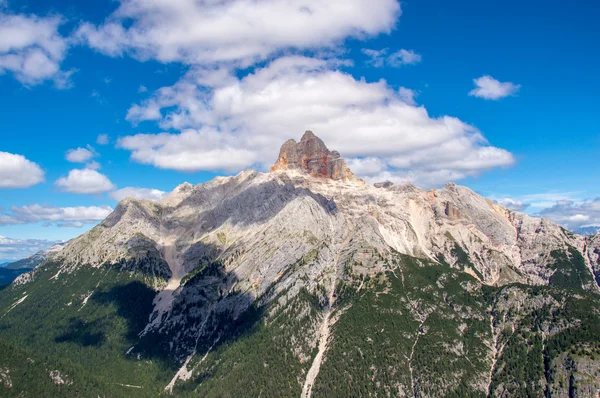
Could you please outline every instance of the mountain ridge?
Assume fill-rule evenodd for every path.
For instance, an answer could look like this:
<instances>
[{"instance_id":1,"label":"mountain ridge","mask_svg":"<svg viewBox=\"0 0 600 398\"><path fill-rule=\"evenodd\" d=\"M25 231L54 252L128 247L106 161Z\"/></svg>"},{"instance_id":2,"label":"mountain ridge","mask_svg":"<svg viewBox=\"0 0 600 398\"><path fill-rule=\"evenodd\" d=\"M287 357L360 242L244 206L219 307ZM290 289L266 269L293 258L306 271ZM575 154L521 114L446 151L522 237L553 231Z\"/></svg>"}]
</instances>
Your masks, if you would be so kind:
<instances>
[{"instance_id":1,"label":"mountain ridge","mask_svg":"<svg viewBox=\"0 0 600 398\"><path fill-rule=\"evenodd\" d=\"M121 365L160 358L170 365L168 381L162 372L153 386L164 394L200 389L207 397L225 394L258 395L262 390L249 390L245 371L256 375L255 382L274 395L345 396L379 391L401 396L479 396L515 394L523 390L518 378L522 368L538 369L525 383L532 390L564 390L557 377L580 377L560 361L567 360L563 334L575 333L577 349L596 350L592 325L600 312L599 294L600 239L575 235L550 221L511 211L465 187L450 183L441 188L427 191L410 184L369 184L344 171L345 164L312 134L305 133L310 145L287 143L270 174L247 169L232 177L218 177L201 185L182 184L160 202L125 198L103 222L67 245L32 271L20 276L0 299L4 316L17 326L26 324L36 291L49 293L58 286L68 286L73 293L47 317L60 316L74 306L73 320L90 311L101 311L103 317L83 322L84 326L106 318L105 301L142 290L144 310L134 315L120 309L140 305L131 299L117 308L116 319L135 318L135 326L114 354ZM600 361L568 357L589 374L600 370ZM524 341L545 342L531 347L531 352L512 356ZM600 387L584 378L576 382L582 392ZM70 325L54 341L79 334ZM111 285L123 279L136 288L122 289ZM102 334L94 333L81 341L99 341L102 348ZM362 377L372 370L379 387ZM96 290L104 285L118 293L107 295ZM363 391L346 380L361 380ZM533 358L523 366L521 356ZM372 365L355 365L368 359ZM358 346L360 357L352 357ZM588 313L578 311L587 305ZM261 346L259 354L252 347Z\"/></svg>"}]
</instances>

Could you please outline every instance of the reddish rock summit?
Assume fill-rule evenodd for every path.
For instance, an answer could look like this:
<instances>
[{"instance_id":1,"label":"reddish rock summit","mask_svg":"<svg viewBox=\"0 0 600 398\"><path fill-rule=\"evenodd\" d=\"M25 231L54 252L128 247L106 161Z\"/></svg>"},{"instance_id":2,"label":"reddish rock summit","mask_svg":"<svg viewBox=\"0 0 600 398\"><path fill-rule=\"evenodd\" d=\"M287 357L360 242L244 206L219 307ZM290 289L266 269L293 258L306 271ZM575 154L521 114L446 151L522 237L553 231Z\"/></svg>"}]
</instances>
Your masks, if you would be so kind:
<instances>
[{"instance_id":1,"label":"reddish rock summit","mask_svg":"<svg viewBox=\"0 0 600 398\"><path fill-rule=\"evenodd\" d=\"M329 151L324 142L310 131L306 131L298 144L294 139L287 140L282 146L277 162L271 167L271 172L286 169L299 169L314 177L329 178L336 180L348 179L354 176L350 169L347 166L344 160L337 151Z\"/></svg>"}]
</instances>

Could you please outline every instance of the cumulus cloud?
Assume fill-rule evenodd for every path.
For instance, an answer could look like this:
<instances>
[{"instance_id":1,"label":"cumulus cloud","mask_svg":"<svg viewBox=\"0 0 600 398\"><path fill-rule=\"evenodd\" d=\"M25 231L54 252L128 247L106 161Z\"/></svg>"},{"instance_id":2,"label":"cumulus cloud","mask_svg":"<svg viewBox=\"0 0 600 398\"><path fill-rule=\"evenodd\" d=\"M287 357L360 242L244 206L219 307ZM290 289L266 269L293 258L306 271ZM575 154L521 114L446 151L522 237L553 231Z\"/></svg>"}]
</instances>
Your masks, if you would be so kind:
<instances>
[{"instance_id":1,"label":"cumulus cloud","mask_svg":"<svg viewBox=\"0 0 600 398\"><path fill-rule=\"evenodd\" d=\"M30 224L42 222L48 223L47 225L78 222L82 224L90 223L94 223L104 219L113 211L109 206L91 206L87 207L83 206L75 207L58 207L34 204L20 207L14 206L7 210L0 212L0 225L7 225Z\"/></svg>"},{"instance_id":2,"label":"cumulus cloud","mask_svg":"<svg viewBox=\"0 0 600 398\"><path fill-rule=\"evenodd\" d=\"M0 74L7 73L12 73L15 78L26 85L35 85L47 80L53 80L58 88L64 88L70 85L69 79L73 71L62 71L60 65L66 55L68 46L66 39L59 34L58 29L65 21L59 16L40 17L35 15L11 14L3 12L0 6Z\"/></svg>"},{"instance_id":3,"label":"cumulus cloud","mask_svg":"<svg viewBox=\"0 0 600 398\"><path fill-rule=\"evenodd\" d=\"M526 203L522 200L508 198L504 198L504 199L498 201L498 203L506 208L507 208L514 211L522 212L527 209L530 205L531 204Z\"/></svg>"},{"instance_id":4,"label":"cumulus cloud","mask_svg":"<svg viewBox=\"0 0 600 398\"><path fill-rule=\"evenodd\" d=\"M368 62L371 65L375 67L382 67L386 66L393 67L399 67L405 65L413 65L421 62L422 56L411 50L402 49L395 52L390 53L388 48L380 50L366 49L362 49L363 54L364 54L370 58Z\"/></svg>"},{"instance_id":5,"label":"cumulus cloud","mask_svg":"<svg viewBox=\"0 0 600 398\"><path fill-rule=\"evenodd\" d=\"M96 161L91 161L87 163L86 162L85 168L88 169L95 170L99 170L101 167L100 163Z\"/></svg>"},{"instance_id":6,"label":"cumulus cloud","mask_svg":"<svg viewBox=\"0 0 600 398\"><path fill-rule=\"evenodd\" d=\"M539 212L540 216L548 218L570 229L575 229L594 226L600 226L600 197L592 200L577 202L569 200L562 200L557 202L551 207L545 209Z\"/></svg>"},{"instance_id":7,"label":"cumulus cloud","mask_svg":"<svg viewBox=\"0 0 600 398\"><path fill-rule=\"evenodd\" d=\"M102 53L112 56L120 56L127 53L142 60L152 58L164 62L176 61L191 64L209 64L217 62L230 62L246 66L284 50L307 50L331 47L349 37L362 38L392 31L401 10L398 0L381 0L374 2L367 0L326 1L316 0L265 0L260 2L243 0L218 1L172 0L143 1L137 0L120 0L119 8L99 26L83 22L75 36Z\"/></svg>"},{"instance_id":8,"label":"cumulus cloud","mask_svg":"<svg viewBox=\"0 0 600 398\"><path fill-rule=\"evenodd\" d=\"M21 155L4 152L0 152L0 188L24 188L32 186L44 181L44 172L39 165L27 159Z\"/></svg>"},{"instance_id":9,"label":"cumulus cloud","mask_svg":"<svg viewBox=\"0 0 600 398\"><path fill-rule=\"evenodd\" d=\"M108 134L101 134L97 136L96 143L99 145L107 145L109 142L109 138Z\"/></svg>"},{"instance_id":10,"label":"cumulus cloud","mask_svg":"<svg viewBox=\"0 0 600 398\"><path fill-rule=\"evenodd\" d=\"M93 148L89 144L87 148L83 148L79 147L75 149L68 150L65 156L66 160L70 162L77 163L85 163L89 161L97 155Z\"/></svg>"},{"instance_id":11,"label":"cumulus cloud","mask_svg":"<svg viewBox=\"0 0 600 398\"><path fill-rule=\"evenodd\" d=\"M222 68L193 68L175 85L159 89L148 99L130 109L127 117L132 123L155 119L163 129L179 129L179 133L141 134L119 138L118 146L131 151L133 160L158 167L183 171L216 170L236 171L253 165L266 169L276 158L280 144L291 137L297 137L309 127L332 148L338 150L355 166L364 165L359 174L370 180L389 179L396 181L412 180L425 185L433 185L474 175L491 168L512 165L514 157L505 150L491 146L476 128L450 116L431 117L423 106L414 106L412 90L394 90L384 81L369 82L355 78L339 69L340 61L294 56L280 58L240 79L233 71Z\"/></svg>"},{"instance_id":12,"label":"cumulus cloud","mask_svg":"<svg viewBox=\"0 0 600 398\"><path fill-rule=\"evenodd\" d=\"M163 199L168 193L157 189L153 189L134 187L127 187L114 191L110 193L110 197L117 201L120 201L128 197L132 197L136 199L144 199L156 201Z\"/></svg>"},{"instance_id":13,"label":"cumulus cloud","mask_svg":"<svg viewBox=\"0 0 600 398\"><path fill-rule=\"evenodd\" d=\"M97 194L113 190L115 187L109 179L104 175L93 169L75 169L70 171L68 175L57 180L55 183L60 189L66 192L82 194Z\"/></svg>"},{"instance_id":14,"label":"cumulus cloud","mask_svg":"<svg viewBox=\"0 0 600 398\"><path fill-rule=\"evenodd\" d=\"M61 241L55 241L36 239L17 239L1 236L0 237L0 262L16 261L30 256L40 251L48 248L57 243L61 243Z\"/></svg>"},{"instance_id":15,"label":"cumulus cloud","mask_svg":"<svg viewBox=\"0 0 600 398\"><path fill-rule=\"evenodd\" d=\"M496 100L515 95L521 87L520 85L509 82L501 82L488 75L486 75L473 80L476 86L476 88L469 92L469 95L488 100Z\"/></svg>"},{"instance_id":16,"label":"cumulus cloud","mask_svg":"<svg viewBox=\"0 0 600 398\"><path fill-rule=\"evenodd\" d=\"M543 192L545 193L528 194L521 196L520 199L531 206L531 208L537 211L554 206L556 204L565 204L573 202L580 202L580 192Z\"/></svg>"}]
</instances>

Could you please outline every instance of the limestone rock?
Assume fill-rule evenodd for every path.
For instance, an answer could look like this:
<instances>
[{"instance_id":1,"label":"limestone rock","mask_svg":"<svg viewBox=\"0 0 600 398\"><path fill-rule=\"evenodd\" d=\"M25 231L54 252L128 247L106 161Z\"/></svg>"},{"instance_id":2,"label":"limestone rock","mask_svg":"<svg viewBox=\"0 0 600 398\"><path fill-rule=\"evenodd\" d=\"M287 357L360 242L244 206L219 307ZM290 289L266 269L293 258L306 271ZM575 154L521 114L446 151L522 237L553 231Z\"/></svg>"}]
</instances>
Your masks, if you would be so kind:
<instances>
[{"instance_id":1,"label":"limestone rock","mask_svg":"<svg viewBox=\"0 0 600 398\"><path fill-rule=\"evenodd\" d=\"M337 151L330 151L321 139L316 136L310 131L306 131L299 143L292 139L287 141L282 145L278 159L274 166L271 169L272 172L280 170L293 169L301 170L314 177L342 180L352 178L353 174L347 166L344 160Z\"/></svg>"},{"instance_id":2,"label":"limestone rock","mask_svg":"<svg viewBox=\"0 0 600 398\"><path fill-rule=\"evenodd\" d=\"M321 140L308 131L299 143L291 140L283 145L280 156L271 174L246 170L233 177L219 177L200 185L184 184L160 202L125 199L106 220L92 230L70 242L55 256L63 265L63 274L82 266L115 266L129 270L133 268L161 279L163 290L156 301L154 321L147 326L146 332L171 332L183 341L194 341L201 324L179 332L178 319L204 319L211 313L227 312L238 316L256 300L266 302L280 293L291 299L304 288L318 294L344 273L344 264L358 264L357 273L373 275L388 270L384 257L396 252L429 261L438 262L468 273L481 283L496 286L514 283L548 285L555 271L552 252L578 251L586 261L589 283L581 288L600 293L592 275L600 269L598 240L569 233L555 223L508 210L465 187L449 184L442 188L428 191L408 184L378 188L354 177L337 152L330 152ZM211 264L220 265L212 276L200 284L186 284L186 276ZM174 350L183 358L190 352L177 341L173 341Z\"/></svg>"}]
</instances>

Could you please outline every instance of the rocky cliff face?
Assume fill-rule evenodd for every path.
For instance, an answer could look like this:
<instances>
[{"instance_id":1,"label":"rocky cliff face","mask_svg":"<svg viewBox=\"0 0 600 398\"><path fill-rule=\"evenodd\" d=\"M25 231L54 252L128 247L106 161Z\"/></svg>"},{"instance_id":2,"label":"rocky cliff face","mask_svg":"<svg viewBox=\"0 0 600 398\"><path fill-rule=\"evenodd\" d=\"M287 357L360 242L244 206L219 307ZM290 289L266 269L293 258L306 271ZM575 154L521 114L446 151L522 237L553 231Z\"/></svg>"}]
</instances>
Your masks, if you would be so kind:
<instances>
[{"instance_id":1,"label":"rocky cliff face","mask_svg":"<svg viewBox=\"0 0 600 398\"><path fill-rule=\"evenodd\" d=\"M320 139L307 131L300 142L286 141L270 174L246 170L233 177L220 177L200 185L183 184L160 203L125 199L105 221L87 233L75 239L53 257L59 268L51 274L57 282L83 269L114 268L143 274L159 292L154 299L153 310L139 336L161 345L183 365L167 389L202 372L204 357L248 315L263 311L264 325L275 324L291 354L301 364L290 380L301 380L302 396L310 396L314 385L321 395L333 394L318 378L328 350L339 350L339 358L357 350L373 350L364 343L382 338L382 347L397 338L397 358L383 367L369 368L374 381L378 373L393 372L381 380L397 380L384 390L402 396L437 396L462 380L472 389L487 394L493 390L513 392L520 384L500 384L491 376L499 374L507 331L516 316L514 311L501 318L494 314L493 306L527 302L534 293L506 286L515 283L598 293L599 241L572 234L552 222L513 212L454 183L428 192L410 184L398 185L387 182L373 186L353 176L337 152L330 152ZM356 321L374 329L354 346L330 346L332 340L354 329ZM448 367L419 362L434 348L450 362L466 360L451 374L446 374ZM540 297L533 312L558 311L563 301ZM486 285L498 290L498 298L490 302ZM21 280L20 284L35 283L37 270ZM551 326L538 332L543 339L551 339ZM141 342L127 352L134 356L143 351ZM392 314L398 315L398 323L382 324ZM532 320L520 303L524 325ZM399 327L405 328L401 334L384 335ZM581 325L581 320L571 319L569 325ZM381 311L381 315L371 320L372 311ZM343 336L344 345L356 337ZM549 385L551 376L547 375L542 385ZM276 323L291 316L291 323ZM470 349L469 338L478 341ZM338 320L343 326L330 329ZM429 344L421 353L419 344ZM378 302L389 295L390 301Z\"/></svg>"},{"instance_id":2,"label":"rocky cliff face","mask_svg":"<svg viewBox=\"0 0 600 398\"><path fill-rule=\"evenodd\" d=\"M271 168L271 172L282 170L300 170L313 177L324 178L329 178L335 180L340 180L354 178L353 174L347 166L337 151L329 151L324 142L310 131L306 131L299 143L292 139L285 142L281 148L277 163Z\"/></svg>"},{"instance_id":3,"label":"rocky cliff face","mask_svg":"<svg viewBox=\"0 0 600 398\"><path fill-rule=\"evenodd\" d=\"M302 269L302 277L315 284L331 279L345 257L357 257L362 249L385 254L392 251L445 264L464 271L485 284L499 286L515 282L533 285L549 285L561 274L573 284L592 292L600 291L594 275L598 267L597 242L572 234L552 222L508 210L464 187L449 183L443 189L426 191L409 184L397 186L391 183L371 185L353 176L337 153L329 151L323 142L311 132L306 132L299 143L291 140L284 144L277 162L269 174L245 171L234 177L221 177L201 185L183 184L160 203L125 199L109 217L94 229L69 243L57 256L62 261L65 271L83 265L93 266L114 265L128 269L142 268L162 286L168 285L165 299L158 308L159 317L152 325L158 326L182 290L181 282L184 277L207 262L218 261L236 278L224 284L223 289L249 292L240 310L262 295L277 281L279 290L288 288L300 275L288 274L289 281L281 280L289 267L317 248L322 258L309 269ZM362 274L375 274L385 269L373 259L363 262ZM565 262L576 263L575 269L564 269Z\"/></svg>"}]
</instances>

